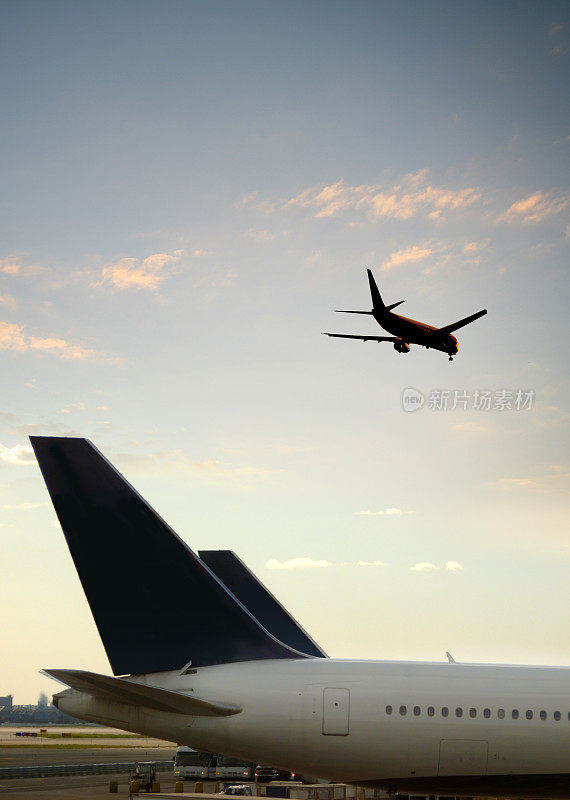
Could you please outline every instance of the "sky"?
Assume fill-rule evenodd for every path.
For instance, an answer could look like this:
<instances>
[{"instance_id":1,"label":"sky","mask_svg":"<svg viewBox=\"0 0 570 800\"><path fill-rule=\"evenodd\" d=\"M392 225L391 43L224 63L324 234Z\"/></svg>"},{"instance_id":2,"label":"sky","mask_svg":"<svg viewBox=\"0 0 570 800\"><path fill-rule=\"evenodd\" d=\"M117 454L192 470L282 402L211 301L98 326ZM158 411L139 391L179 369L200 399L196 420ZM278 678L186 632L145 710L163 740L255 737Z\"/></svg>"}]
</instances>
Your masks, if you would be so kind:
<instances>
[{"instance_id":1,"label":"sky","mask_svg":"<svg viewBox=\"0 0 570 800\"><path fill-rule=\"evenodd\" d=\"M29 434L83 436L93 441L193 549L235 550L331 657L442 660L449 649L458 661L570 664L570 628L568 258L570 233L568 56L570 51L570 11L566 2L411 2L120 0L91 2L6 0L0 6L0 463L1 619L0 691L25 704L58 686L37 672L43 667L82 668L108 673L110 668L27 438ZM434 350L397 354L389 344L326 338L321 332L382 334L372 317L334 314L335 309L371 309L365 269L372 268L385 302L407 301L397 311L433 325L445 325L486 307L489 314L456 334L461 348L453 362ZM424 403L403 407L403 392Z\"/></svg>"}]
</instances>

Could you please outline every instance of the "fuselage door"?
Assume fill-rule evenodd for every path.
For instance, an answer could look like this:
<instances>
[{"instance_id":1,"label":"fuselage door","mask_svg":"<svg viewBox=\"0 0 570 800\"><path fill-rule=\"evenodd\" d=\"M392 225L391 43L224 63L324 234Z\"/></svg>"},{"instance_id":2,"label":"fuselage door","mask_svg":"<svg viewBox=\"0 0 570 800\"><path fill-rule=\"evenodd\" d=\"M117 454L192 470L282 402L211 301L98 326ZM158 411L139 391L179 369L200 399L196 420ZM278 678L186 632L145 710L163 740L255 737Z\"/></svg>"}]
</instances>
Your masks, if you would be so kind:
<instances>
[{"instance_id":1,"label":"fuselage door","mask_svg":"<svg viewBox=\"0 0 570 800\"><path fill-rule=\"evenodd\" d=\"M325 735L331 735L344 736L349 734L350 694L349 689L341 688L325 688L323 691L323 720L322 733Z\"/></svg>"},{"instance_id":2,"label":"fuselage door","mask_svg":"<svg viewBox=\"0 0 570 800\"><path fill-rule=\"evenodd\" d=\"M488 744L487 740L471 740L449 739L440 741L438 776L487 775Z\"/></svg>"}]
</instances>

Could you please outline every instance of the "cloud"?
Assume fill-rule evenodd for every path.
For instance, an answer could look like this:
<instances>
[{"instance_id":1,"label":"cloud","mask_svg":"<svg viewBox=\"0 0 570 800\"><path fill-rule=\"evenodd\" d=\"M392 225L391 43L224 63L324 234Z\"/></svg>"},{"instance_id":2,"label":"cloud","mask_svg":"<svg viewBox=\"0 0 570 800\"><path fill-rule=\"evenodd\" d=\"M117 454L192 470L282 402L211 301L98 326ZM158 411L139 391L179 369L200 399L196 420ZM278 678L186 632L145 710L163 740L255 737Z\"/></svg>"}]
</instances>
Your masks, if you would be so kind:
<instances>
[{"instance_id":1,"label":"cloud","mask_svg":"<svg viewBox=\"0 0 570 800\"><path fill-rule=\"evenodd\" d=\"M86 411L86 404L80 401L75 403L70 404L70 406L66 408L62 408L57 412L60 414L65 414L74 413L80 411Z\"/></svg>"},{"instance_id":2,"label":"cloud","mask_svg":"<svg viewBox=\"0 0 570 800\"><path fill-rule=\"evenodd\" d=\"M33 351L53 355L65 360L101 360L110 362L114 360L103 356L92 349L86 348L81 345L71 343L64 339L53 337L40 337L28 336L23 325L0 320L0 350L7 350L17 352Z\"/></svg>"},{"instance_id":3,"label":"cloud","mask_svg":"<svg viewBox=\"0 0 570 800\"><path fill-rule=\"evenodd\" d=\"M48 421L40 423L25 423L16 425L10 428L9 434L16 437L34 435L43 435L52 436L56 435L65 436L78 436L77 432L65 425Z\"/></svg>"},{"instance_id":4,"label":"cloud","mask_svg":"<svg viewBox=\"0 0 570 800\"><path fill-rule=\"evenodd\" d=\"M376 566L383 566L385 565L383 561L379 560L369 561L361 560L356 562L356 566L365 566L363 567L371 566L375 567Z\"/></svg>"},{"instance_id":5,"label":"cloud","mask_svg":"<svg viewBox=\"0 0 570 800\"><path fill-rule=\"evenodd\" d=\"M1 507L5 510L10 510L14 511L21 510L31 510L44 507L50 504L46 503L40 503L25 502L17 504L5 504Z\"/></svg>"},{"instance_id":6,"label":"cloud","mask_svg":"<svg viewBox=\"0 0 570 800\"><path fill-rule=\"evenodd\" d=\"M0 350L7 350L24 351L29 348L29 343L23 332L25 328L15 323L11 323L7 321L0 321Z\"/></svg>"},{"instance_id":7,"label":"cloud","mask_svg":"<svg viewBox=\"0 0 570 800\"><path fill-rule=\"evenodd\" d=\"M8 294L0 294L0 305L3 305L10 309L14 309L16 305L15 298Z\"/></svg>"},{"instance_id":8,"label":"cloud","mask_svg":"<svg viewBox=\"0 0 570 800\"><path fill-rule=\"evenodd\" d=\"M22 254L18 255L11 255L0 260L0 274L8 276L14 276L35 275L44 271L45 268L37 264L30 264L24 265L22 262Z\"/></svg>"},{"instance_id":9,"label":"cloud","mask_svg":"<svg viewBox=\"0 0 570 800\"><path fill-rule=\"evenodd\" d=\"M462 250L463 254L468 255L472 254L478 251L480 245L476 242L469 242L464 245Z\"/></svg>"},{"instance_id":10,"label":"cloud","mask_svg":"<svg viewBox=\"0 0 570 800\"><path fill-rule=\"evenodd\" d=\"M468 421L470 422L456 423L452 425L452 430L457 431L478 432L482 432L486 430L484 426L472 421Z\"/></svg>"},{"instance_id":11,"label":"cloud","mask_svg":"<svg viewBox=\"0 0 570 800\"><path fill-rule=\"evenodd\" d=\"M450 560L445 562L445 568L450 571L456 572L457 571L461 571L463 570L463 566L458 562L453 560Z\"/></svg>"},{"instance_id":12,"label":"cloud","mask_svg":"<svg viewBox=\"0 0 570 800\"><path fill-rule=\"evenodd\" d=\"M351 212L367 216L372 219L385 219L408 220L422 213L434 220L438 220L444 211L451 212L469 207L481 198L481 193L475 188L452 189L433 185L429 182L428 169L422 169L415 173L410 173L404 176L401 181L391 186L384 187L379 184L346 185L342 179L335 183L315 188L308 188L284 202L269 204L265 202L259 202L255 194L243 198L242 205L252 205L264 213L269 214L279 209L301 208L311 211L315 218L328 218L335 217L345 212Z\"/></svg>"},{"instance_id":13,"label":"cloud","mask_svg":"<svg viewBox=\"0 0 570 800\"><path fill-rule=\"evenodd\" d=\"M526 478L506 478L498 480L498 484L504 486L516 486L521 487L528 486L532 486L536 485L536 478L524 477Z\"/></svg>"},{"instance_id":14,"label":"cloud","mask_svg":"<svg viewBox=\"0 0 570 800\"><path fill-rule=\"evenodd\" d=\"M114 460L124 468L140 471L158 471L183 472L193 477L216 482L225 481L240 483L276 476L277 471L255 466L227 463L217 459L209 459L198 461L191 461L183 451L177 449L150 453L120 453L115 456Z\"/></svg>"},{"instance_id":15,"label":"cloud","mask_svg":"<svg viewBox=\"0 0 570 800\"><path fill-rule=\"evenodd\" d=\"M6 463L14 465L29 465L35 463L35 458L32 447L29 445L16 445L10 448L0 444L0 460Z\"/></svg>"},{"instance_id":16,"label":"cloud","mask_svg":"<svg viewBox=\"0 0 570 800\"><path fill-rule=\"evenodd\" d=\"M97 354L94 350L86 348L80 345L72 344L63 339L52 337L42 338L30 337L29 342L29 349L49 353L66 360L83 360L96 358Z\"/></svg>"},{"instance_id":17,"label":"cloud","mask_svg":"<svg viewBox=\"0 0 570 800\"><path fill-rule=\"evenodd\" d=\"M355 512L357 515L368 516L397 516L402 515L413 514L413 511L408 511L395 507L390 507L388 508L374 511L370 510L366 510Z\"/></svg>"},{"instance_id":18,"label":"cloud","mask_svg":"<svg viewBox=\"0 0 570 800\"><path fill-rule=\"evenodd\" d=\"M437 570L438 568L436 565L430 562L419 562L410 567L411 571L420 572L429 572Z\"/></svg>"},{"instance_id":19,"label":"cloud","mask_svg":"<svg viewBox=\"0 0 570 800\"><path fill-rule=\"evenodd\" d=\"M137 289L154 290L158 288L162 281L172 273L172 266L184 255L184 250L176 250L172 254L162 253L156 253L142 260L135 258L123 258L104 267L99 281L91 284L98 287L108 285L120 289ZM193 255L205 255L207 251L195 251Z\"/></svg>"},{"instance_id":20,"label":"cloud","mask_svg":"<svg viewBox=\"0 0 570 800\"><path fill-rule=\"evenodd\" d=\"M19 417L10 412L4 412L0 411L0 425L5 426L9 425L13 425L19 423L20 421Z\"/></svg>"},{"instance_id":21,"label":"cloud","mask_svg":"<svg viewBox=\"0 0 570 800\"><path fill-rule=\"evenodd\" d=\"M527 197L513 203L506 212L497 217L496 222L517 222L530 223L542 221L558 214L568 207L570 201L570 197L558 197L554 196L549 192L538 191Z\"/></svg>"},{"instance_id":22,"label":"cloud","mask_svg":"<svg viewBox=\"0 0 570 800\"><path fill-rule=\"evenodd\" d=\"M0 259L0 273L11 275L16 275L20 273L23 269L19 259L14 256L10 256L5 259Z\"/></svg>"},{"instance_id":23,"label":"cloud","mask_svg":"<svg viewBox=\"0 0 570 800\"><path fill-rule=\"evenodd\" d=\"M298 557L283 561L273 558L268 560L265 565L266 569L275 570L300 569L325 568L331 567L334 565L330 561L323 559L313 559L309 557Z\"/></svg>"},{"instance_id":24,"label":"cloud","mask_svg":"<svg viewBox=\"0 0 570 800\"><path fill-rule=\"evenodd\" d=\"M400 266L406 263L414 263L422 260L434 253L432 249L425 247L418 247L417 244L395 252L382 264L381 269L386 271L395 266Z\"/></svg>"},{"instance_id":25,"label":"cloud","mask_svg":"<svg viewBox=\"0 0 570 800\"><path fill-rule=\"evenodd\" d=\"M272 232L265 229L260 229L250 228L245 232L244 237L257 242L272 242L276 240L290 235L290 230L285 230L277 232Z\"/></svg>"},{"instance_id":26,"label":"cloud","mask_svg":"<svg viewBox=\"0 0 570 800\"><path fill-rule=\"evenodd\" d=\"M570 466L562 464L555 464L543 468L542 471L536 474L518 477L503 478L493 483L500 488L511 489L526 489L539 492L560 494L559 493L567 494L570 487Z\"/></svg>"}]
</instances>

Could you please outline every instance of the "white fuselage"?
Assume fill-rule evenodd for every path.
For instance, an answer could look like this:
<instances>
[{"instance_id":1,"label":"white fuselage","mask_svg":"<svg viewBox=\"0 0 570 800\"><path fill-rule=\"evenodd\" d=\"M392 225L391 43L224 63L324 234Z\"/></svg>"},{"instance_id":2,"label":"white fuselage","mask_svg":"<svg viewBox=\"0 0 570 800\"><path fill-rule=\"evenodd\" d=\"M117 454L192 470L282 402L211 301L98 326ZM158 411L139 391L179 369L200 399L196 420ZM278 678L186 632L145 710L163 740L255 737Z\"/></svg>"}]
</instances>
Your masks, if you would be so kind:
<instances>
[{"instance_id":1,"label":"white fuselage","mask_svg":"<svg viewBox=\"0 0 570 800\"><path fill-rule=\"evenodd\" d=\"M100 700L71 689L59 696L59 708L75 716L162 738L199 749L225 754L340 781L398 787L423 784L418 779L436 779L443 788L447 777L484 776L490 787L494 776L570 776L570 668L308 659L246 662L199 668L194 674L158 673L128 679L213 701L236 704L244 710L232 716L212 717L172 714ZM562 796L534 789L532 797Z\"/></svg>"}]
</instances>

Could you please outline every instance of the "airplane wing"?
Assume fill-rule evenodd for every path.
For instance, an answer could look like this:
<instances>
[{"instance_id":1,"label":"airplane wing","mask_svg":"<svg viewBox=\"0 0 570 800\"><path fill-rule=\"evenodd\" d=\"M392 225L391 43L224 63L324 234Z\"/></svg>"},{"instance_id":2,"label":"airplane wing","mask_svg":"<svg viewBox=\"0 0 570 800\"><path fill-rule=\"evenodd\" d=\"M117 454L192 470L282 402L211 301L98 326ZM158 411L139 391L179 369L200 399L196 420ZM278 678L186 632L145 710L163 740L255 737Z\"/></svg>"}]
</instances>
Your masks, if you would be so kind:
<instances>
[{"instance_id":1,"label":"airplane wing","mask_svg":"<svg viewBox=\"0 0 570 800\"><path fill-rule=\"evenodd\" d=\"M383 342L381 341L397 342L402 341L401 337L388 336L388 337L377 336L359 335L349 335L333 333L323 332L323 335L326 335L330 337L347 338L352 339L356 339L364 341L369 341Z\"/></svg>"},{"instance_id":2,"label":"airplane wing","mask_svg":"<svg viewBox=\"0 0 570 800\"><path fill-rule=\"evenodd\" d=\"M451 333L456 330L467 325L483 316L487 314L487 309L484 309L474 314L456 322L438 329L438 333Z\"/></svg>"},{"instance_id":3,"label":"airplane wing","mask_svg":"<svg viewBox=\"0 0 570 800\"><path fill-rule=\"evenodd\" d=\"M130 681L81 670L53 669L45 669L40 672L58 681L75 689L107 700L139 706L144 706L160 711L201 716L226 716L238 713L242 710L240 707L224 703L215 703L157 687L135 683Z\"/></svg>"}]
</instances>

